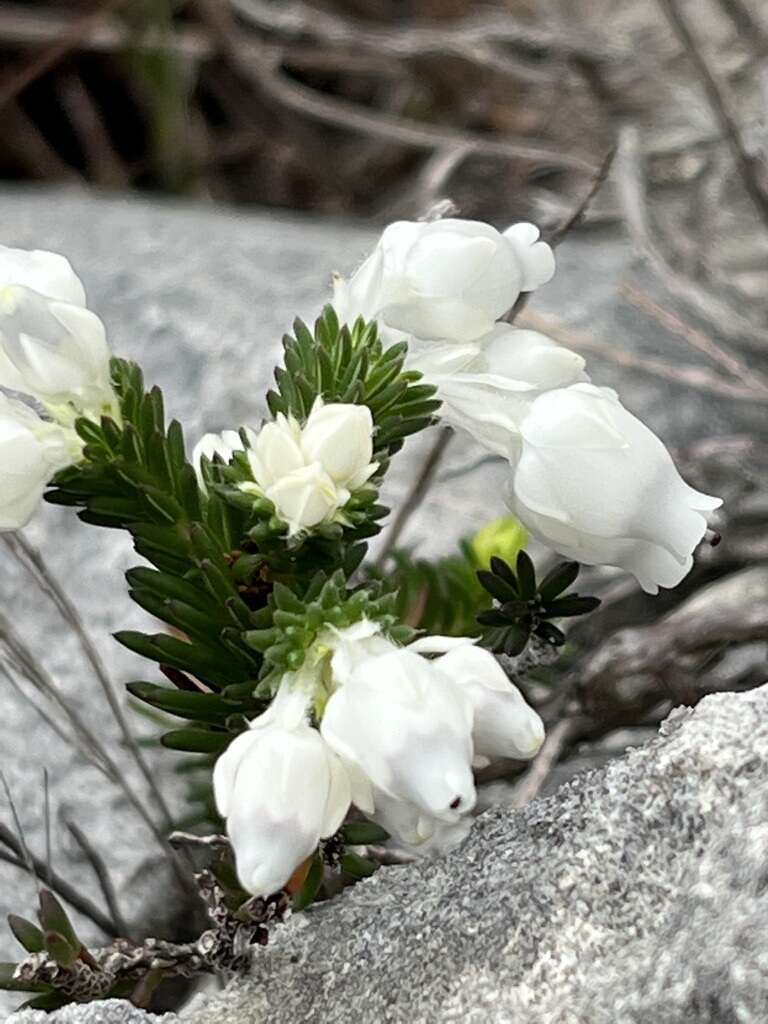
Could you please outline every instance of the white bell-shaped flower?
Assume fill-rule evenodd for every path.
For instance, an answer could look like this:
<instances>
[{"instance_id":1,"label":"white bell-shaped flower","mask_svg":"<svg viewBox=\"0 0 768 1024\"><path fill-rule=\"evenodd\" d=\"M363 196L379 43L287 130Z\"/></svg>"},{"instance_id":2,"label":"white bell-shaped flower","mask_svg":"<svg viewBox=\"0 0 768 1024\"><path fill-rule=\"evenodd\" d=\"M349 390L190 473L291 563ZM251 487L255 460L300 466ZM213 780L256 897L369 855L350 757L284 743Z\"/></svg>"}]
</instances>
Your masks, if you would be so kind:
<instances>
[{"instance_id":1,"label":"white bell-shaped flower","mask_svg":"<svg viewBox=\"0 0 768 1024\"><path fill-rule=\"evenodd\" d=\"M552 278L555 266L551 248L539 239L538 229L529 224L517 224L502 234L488 224L455 218L428 222L397 222L386 227L374 252L349 281L335 279L334 305L341 320L350 323L358 316L379 320L384 326L417 338L469 342L487 333L498 319L513 306L522 291L530 291Z\"/></svg>"},{"instance_id":2,"label":"white bell-shaped flower","mask_svg":"<svg viewBox=\"0 0 768 1024\"><path fill-rule=\"evenodd\" d=\"M332 520L339 508L345 505L350 496L349 492L337 486L318 461L292 471L281 477L265 490L266 497L272 502L279 517L287 523L289 536Z\"/></svg>"},{"instance_id":3,"label":"white bell-shaped flower","mask_svg":"<svg viewBox=\"0 0 768 1024\"><path fill-rule=\"evenodd\" d=\"M518 688L511 682L492 653L469 642L454 647L435 662L468 696L474 709L473 738L476 760L506 757L526 760L535 756L544 740L545 730L540 716L526 702Z\"/></svg>"},{"instance_id":4,"label":"white bell-shaped flower","mask_svg":"<svg viewBox=\"0 0 768 1024\"><path fill-rule=\"evenodd\" d=\"M362 486L376 470L378 464L372 463L373 445L373 421L369 406L349 403L337 403L323 404L322 400L317 400L301 433L301 447L307 460L311 462L320 462L324 469L336 484L352 491Z\"/></svg>"},{"instance_id":5,"label":"white bell-shaped flower","mask_svg":"<svg viewBox=\"0 0 768 1024\"><path fill-rule=\"evenodd\" d=\"M406 649L398 649L359 662L345 683L329 698L320 728L329 745L349 764L359 770L373 785L391 797L415 806L423 815L448 823L455 822L472 808L476 797L471 769L472 757L472 709L469 701L444 673L428 660Z\"/></svg>"},{"instance_id":6,"label":"white bell-shaped flower","mask_svg":"<svg viewBox=\"0 0 768 1024\"><path fill-rule=\"evenodd\" d=\"M15 249L0 245L0 290L12 285L25 287L50 299L79 306L86 306L86 297L83 285L66 258L59 254L47 251Z\"/></svg>"},{"instance_id":7,"label":"white bell-shaped flower","mask_svg":"<svg viewBox=\"0 0 768 1024\"><path fill-rule=\"evenodd\" d=\"M317 731L309 725L306 716L307 694L293 689L287 676L270 708L251 723L250 729L236 738L216 763L214 771L214 793L219 813L226 818L227 833L233 846L239 880L245 889L256 896L265 896L281 890L296 869L314 852L320 839L332 835L342 824L350 803L350 787L345 768Z\"/></svg>"},{"instance_id":8,"label":"white bell-shaped flower","mask_svg":"<svg viewBox=\"0 0 768 1024\"><path fill-rule=\"evenodd\" d=\"M0 531L18 529L26 524L40 503L45 486L57 472L77 459L80 445L75 435L52 423L43 420L32 410L0 393Z\"/></svg>"},{"instance_id":9,"label":"white bell-shaped flower","mask_svg":"<svg viewBox=\"0 0 768 1024\"><path fill-rule=\"evenodd\" d=\"M515 328L500 322L488 333L470 346L448 345L422 346L408 362L411 367L422 372L427 380L438 388L438 396L442 401L440 415L444 421L467 432L492 452L508 457L520 423L528 412L531 404L542 392L587 380L584 358L539 332Z\"/></svg>"},{"instance_id":10,"label":"white bell-shaped flower","mask_svg":"<svg viewBox=\"0 0 768 1024\"><path fill-rule=\"evenodd\" d=\"M47 297L22 285L10 284L0 290L0 385L33 396L51 408L71 402L79 411L98 416L111 410L114 400L110 377L110 353L103 324L97 316L82 306Z\"/></svg>"},{"instance_id":11,"label":"white bell-shaped flower","mask_svg":"<svg viewBox=\"0 0 768 1024\"><path fill-rule=\"evenodd\" d=\"M707 529L705 513L719 507L721 500L696 491L681 478L667 449L654 433L623 407L613 391L581 383L545 392L536 399L520 425L519 450L513 462L511 504L513 512L535 536L565 556L587 564L606 564L620 567L632 573L646 592L657 593L659 586L674 587L692 567L692 553Z\"/></svg>"}]
</instances>

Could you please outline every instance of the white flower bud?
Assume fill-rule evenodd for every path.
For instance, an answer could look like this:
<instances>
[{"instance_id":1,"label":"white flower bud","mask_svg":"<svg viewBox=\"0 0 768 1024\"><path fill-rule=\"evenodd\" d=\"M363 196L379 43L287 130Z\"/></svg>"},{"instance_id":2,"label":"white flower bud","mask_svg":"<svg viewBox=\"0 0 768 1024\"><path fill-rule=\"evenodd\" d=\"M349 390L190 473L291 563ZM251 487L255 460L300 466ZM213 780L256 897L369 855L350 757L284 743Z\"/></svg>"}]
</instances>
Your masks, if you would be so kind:
<instances>
[{"instance_id":1,"label":"white flower bud","mask_svg":"<svg viewBox=\"0 0 768 1024\"><path fill-rule=\"evenodd\" d=\"M469 701L435 665L407 649L399 649L358 662L347 680L329 699L320 728L327 742L345 761L366 775L372 785L394 799L412 804L426 817L452 824L474 807L475 792L471 769L473 753L471 736L472 710Z\"/></svg>"},{"instance_id":2,"label":"white flower bud","mask_svg":"<svg viewBox=\"0 0 768 1024\"><path fill-rule=\"evenodd\" d=\"M219 813L226 818L227 830L235 854L238 877L245 890L257 896L267 896L280 890L300 864L314 852L320 839L332 835L342 824L350 803L349 781L341 762L306 719L306 695L291 690L291 680L287 677L268 711L252 722L249 730L236 738L216 763L214 774L214 793Z\"/></svg>"},{"instance_id":3,"label":"white flower bud","mask_svg":"<svg viewBox=\"0 0 768 1024\"><path fill-rule=\"evenodd\" d=\"M30 409L0 393L0 531L18 529L27 523L40 502L45 486L60 469L76 460L79 443L75 437L54 424L43 420Z\"/></svg>"},{"instance_id":4,"label":"white flower bud","mask_svg":"<svg viewBox=\"0 0 768 1024\"><path fill-rule=\"evenodd\" d=\"M52 407L71 402L80 410L97 416L109 409L114 399L110 378L110 351L106 341L104 326L96 315L81 306L48 298L24 286L9 285L0 290L0 385L32 396Z\"/></svg>"},{"instance_id":5,"label":"white flower bud","mask_svg":"<svg viewBox=\"0 0 768 1024\"><path fill-rule=\"evenodd\" d=\"M538 241L538 229L528 224L515 225L503 235L486 223L446 218L432 222L396 222L385 229L374 253L348 282L336 280L334 302L341 319L351 323L359 314L368 319L379 319L385 326L420 338L465 342L479 338L491 329L495 321L513 306L521 291L530 290L549 280L554 272L554 258L548 244Z\"/></svg>"},{"instance_id":6,"label":"white flower bud","mask_svg":"<svg viewBox=\"0 0 768 1024\"><path fill-rule=\"evenodd\" d=\"M535 536L562 554L583 563L616 565L634 574L645 591L655 594L660 586L675 587L691 568L693 551L708 528L704 513L719 507L721 500L695 491L680 476L665 446L653 432L623 407L613 391L582 383L549 391L537 397L520 426L519 454L513 462L512 510Z\"/></svg>"},{"instance_id":7,"label":"white flower bud","mask_svg":"<svg viewBox=\"0 0 768 1024\"><path fill-rule=\"evenodd\" d=\"M297 421L278 412L275 421L264 425L256 437L249 452L249 460L255 481L265 491L286 475L305 466L306 462L301 446L301 429Z\"/></svg>"},{"instance_id":8,"label":"white flower bud","mask_svg":"<svg viewBox=\"0 0 768 1024\"><path fill-rule=\"evenodd\" d=\"M248 459L256 486L274 504L278 516L289 525L289 536L333 520L351 497L351 492L361 487L376 470L377 464L371 462L373 422L369 407L362 405L338 403L326 405L318 398L303 429L294 418L279 413L274 422L265 424L248 449ZM244 490L253 490L253 485L242 484Z\"/></svg>"},{"instance_id":9,"label":"white flower bud","mask_svg":"<svg viewBox=\"0 0 768 1024\"><path fill-rule=\"evenodd\" d=\"M281 477L265 490L266 497L274 504L277 513L289 526L289 536L330 521L338 510L350 497L348 490L338 488L319 462L315 462L292 471Z\"/></svg>"},{"instance_id":10,"label":"white flower bud","mask_svg":"<svg viewBox=\"0 0 768 1024\"><path fill-rule=\"evenodd\" d=\"M377 464L372 463L373 445L373 421L369 406L349 403L333 403L325 405L318 399L301 433L301 446L308 462L319 462L335 483L352 491L362 486L377 468Z\"/></svg>"},{"instance_id":11,"label":"white flower bud","mask_svg":"<svg viewBox=\"0 0 768 1024\"><path fill-rule=\"evenodd\" d=\"M539 751L545 735L543 722L538 714L527 704L519 690L508 678L493 654L469 642L452 649L436 660L436 664L466 693L472 703L474 714L472 735L476 757L487 759L503 757L529 760Z\"/></svg>"}]
</instances>

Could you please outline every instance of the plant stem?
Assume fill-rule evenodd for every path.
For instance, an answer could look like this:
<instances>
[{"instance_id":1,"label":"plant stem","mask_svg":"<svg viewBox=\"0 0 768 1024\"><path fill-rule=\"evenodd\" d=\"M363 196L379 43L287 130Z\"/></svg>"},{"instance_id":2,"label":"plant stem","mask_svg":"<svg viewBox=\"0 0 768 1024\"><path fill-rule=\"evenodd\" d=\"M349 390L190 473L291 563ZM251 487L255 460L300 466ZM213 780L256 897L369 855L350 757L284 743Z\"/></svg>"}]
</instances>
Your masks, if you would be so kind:
<instances>
[{"instance_id":1,"label":"plant stem","mask_svg":"<svg viewBox=\"0 0 768 1024\"><path fill-rule=\"evenodd\" d=\"M451 427L442 427L439 432L427 456L417 477L400 507L384 539L375 565L379 568L383 565L391 551L395 548L408 520L421 504L433 481L437 470L454 433Z\"/></svg>"}]
</instances>

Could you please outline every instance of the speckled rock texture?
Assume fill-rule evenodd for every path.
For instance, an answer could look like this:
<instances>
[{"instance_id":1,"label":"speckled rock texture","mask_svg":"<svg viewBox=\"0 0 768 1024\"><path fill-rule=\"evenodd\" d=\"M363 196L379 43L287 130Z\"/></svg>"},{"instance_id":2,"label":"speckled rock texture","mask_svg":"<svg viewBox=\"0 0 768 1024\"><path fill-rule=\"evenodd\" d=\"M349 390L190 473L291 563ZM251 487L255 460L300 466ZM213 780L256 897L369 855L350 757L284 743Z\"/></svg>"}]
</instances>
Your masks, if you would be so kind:
<instances>
[{"instance_id":1,"label":"speckled rock texture","mask_svg":"<svg viewBox=\"0 0 768 1024\"><path fill-rule=\"evenodd\" d=\"M551 796L518 813L491 811L481 816L463 846L443 860L384 870L338 899L291 919L254 958L253 973L183 1016L191 1024L381 1024L650 1024L763 1024L768 1017L768 686L748 693L708 696L693 712L678 708L663 725L657 738L600 769L574 778ZM100 1019L93 1007L48 1018L51 1024L135 1023L110 1007ZM43 1016L19 1015L14 1024L43 1024Z\"/></svg>"}]
</instances>

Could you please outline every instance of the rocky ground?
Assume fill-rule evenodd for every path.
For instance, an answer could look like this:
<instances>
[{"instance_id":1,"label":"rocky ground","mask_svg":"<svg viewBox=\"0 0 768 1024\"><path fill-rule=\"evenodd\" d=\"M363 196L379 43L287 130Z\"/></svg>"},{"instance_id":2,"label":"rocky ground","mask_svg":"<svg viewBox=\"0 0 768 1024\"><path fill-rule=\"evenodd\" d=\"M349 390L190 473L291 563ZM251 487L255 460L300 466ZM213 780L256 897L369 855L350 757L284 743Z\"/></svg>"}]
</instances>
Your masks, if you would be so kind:
<instances>
[{"instance_id":1,"label":"rocky ground","mask_svg":"<svg viewBox=\"0 0 768 1024\"><path fill-rule=\"evenodd\" d=\"M768 686L747 694L707 696L694 711L679 709L662 725L658 738L601 769L574 778L551 797L534 802L521 812L489 811L480 817L462 847L438 862L386 869L342 897L291 919L254 958L253 973L183 1017L190 1024L297 1024L301 1022L404 1022L568 1024L761 1024L768 1013L768 974L765 853L768 841ZM62 1010L52 1018L59 1024L171 1024L177 1017L149 1017L114 1003ZM15 1018L15 1024L44 1024L46 1016L29 1011Z\"/></svg>"}]
</instances>

